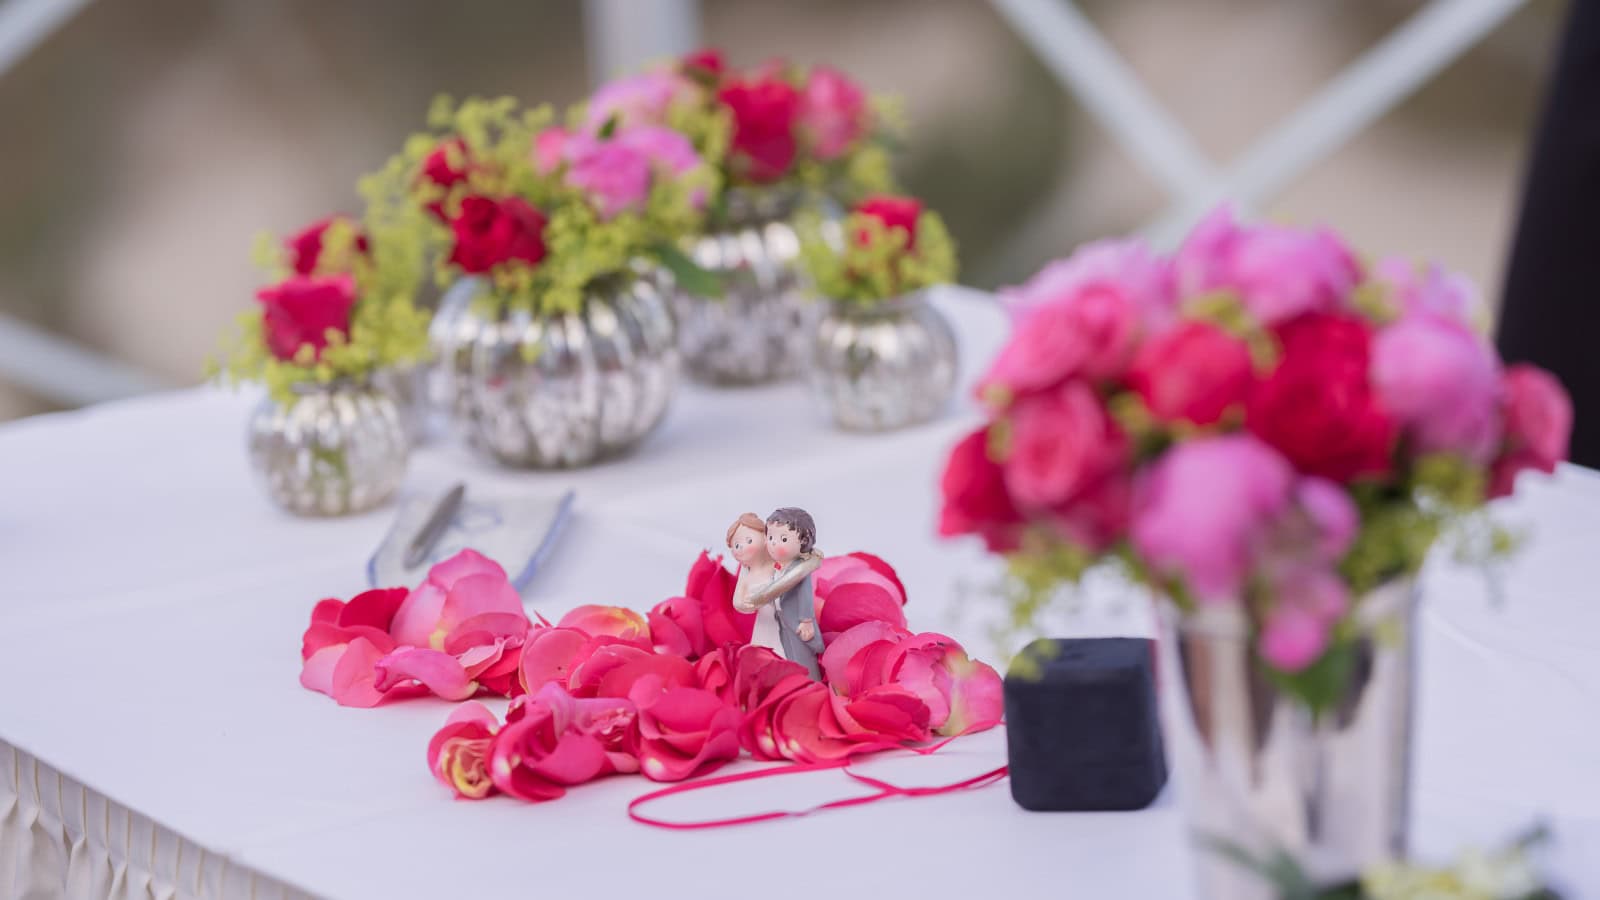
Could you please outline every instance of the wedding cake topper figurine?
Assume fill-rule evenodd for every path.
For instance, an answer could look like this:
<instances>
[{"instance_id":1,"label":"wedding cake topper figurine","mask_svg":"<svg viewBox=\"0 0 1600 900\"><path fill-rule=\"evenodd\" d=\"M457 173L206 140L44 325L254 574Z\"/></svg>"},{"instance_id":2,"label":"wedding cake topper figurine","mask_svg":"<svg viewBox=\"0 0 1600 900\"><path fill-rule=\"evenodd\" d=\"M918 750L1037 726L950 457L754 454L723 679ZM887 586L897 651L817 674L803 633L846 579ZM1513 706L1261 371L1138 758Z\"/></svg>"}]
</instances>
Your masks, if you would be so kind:
<instances>
[{"instance_id":1,"label":"wedding cake topper figurine","mask_svg":"<svg viewBox=\"0 0 1600 900\"><path fill-rule=\"evenodd\" d=\"M788 659L805 666L815 680L822 678L818 660L824 645L815 623L812 575L820 565L823 554L815 548L816 529L812 517L803 509L787 507L775 511L764 521L751 512L741 515L728 531L727 543L740 568L733 601L736 610L757 614L751 644L768 647Z\"/></svg>"}]
</instances>

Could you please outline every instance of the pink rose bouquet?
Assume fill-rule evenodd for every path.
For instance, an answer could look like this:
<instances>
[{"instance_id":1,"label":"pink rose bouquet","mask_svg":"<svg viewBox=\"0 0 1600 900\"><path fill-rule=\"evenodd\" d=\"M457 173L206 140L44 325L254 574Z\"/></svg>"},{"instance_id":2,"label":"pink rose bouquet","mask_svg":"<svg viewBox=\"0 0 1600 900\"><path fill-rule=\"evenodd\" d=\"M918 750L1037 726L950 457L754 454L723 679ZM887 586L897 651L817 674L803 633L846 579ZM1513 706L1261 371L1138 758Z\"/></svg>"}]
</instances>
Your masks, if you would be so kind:
<instances>
[{"instance_id":1,"label":"pink rose bouquet","mask_svg":"<svg viewBox=\"0 0 1600 900\"><path fill-rule=\"evenodd\" d=\"M1225 207L1204 219L1172 256L1159 256L1136 240L1089 244L1007 294L1014 330L977 388L991 420L952 449L942 480L941 533L976 536L1011 561L1029 607L1097 562L1115 562L1183 607L1242 603L1255 629L1260 662L1314 703L1313 673L1350 649L1349 620L1360 597L1382 583L1416 572L1436 537L1512 490L1519 471L1551 472L1565 455L1573 412L1567 395L1549 374L1527 365L1506 366L1468 319L1472 298L1463 280L1446 272L1388 261L1369 268L1332 232L1239 223ZM1509 544L1497 532L1490 550Z\"/></svg>"}]
</instances>

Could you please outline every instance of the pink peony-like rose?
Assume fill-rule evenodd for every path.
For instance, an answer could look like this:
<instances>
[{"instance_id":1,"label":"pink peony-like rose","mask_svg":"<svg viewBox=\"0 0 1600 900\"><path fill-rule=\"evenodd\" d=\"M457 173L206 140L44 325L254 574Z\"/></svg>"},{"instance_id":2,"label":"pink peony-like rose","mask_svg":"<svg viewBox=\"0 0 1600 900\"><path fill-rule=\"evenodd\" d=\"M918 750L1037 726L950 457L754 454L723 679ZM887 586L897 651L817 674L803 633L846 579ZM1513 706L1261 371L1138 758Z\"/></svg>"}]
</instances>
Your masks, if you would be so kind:
<instances>
[{"instance_id":1,"label":"pink peony-like rose","mask_svg":"<svg viewBox=\"0 0 1600 900\"><path fill-rule=\"evenodd\" d=\"M507 715L507 721L491 741L489 771L496 789L530 803L562 797L566 787L584 783L607 774L637 772L637 760L631 749L631 733L637 710L628 700L609 698L577 700L554 684L547 684L535 694L519 698Z\"/></svg>"},{"instance_id":2,"label":"pink peony-like rose","mask_svg":"<svg viewBox=\"0 0 1600 900\"><path fill-rule=\"evenodd\" d=\"M631 148L644 155L656 170L671 176L679 176L694 170L701 165L702 160L687 137L673 129L656 126L638 126L619 131L611 140Z\"/></svg>"},{"instance_id":3,"label":"pink peony-like rose","mask_svg":"<svg viewBox=\"0 0 1600 900\"><path fill-rule=\"evenodd\" d=\"M1021 287L1004 292L1013 317L1013 333L979 383L978 394L992 404L1003 405L1016 395L1046 390L1073 376L1114 377L1126 370L1143 330L1164 324L1173 314L1173 298L1168 265L1137 240L1089 244L1067 259L1051 263Z\"/></svg>"},{"instance_id":4,"label":"pink peony-like rose","mask_svg":"<svg viewBox=\"0 0 1600 900\"><path fill-rule=\"evenodd\" d=\"M673 103L692 88L685 80L669 70L662 70L613 80L600 87L589 99L586 117L586 129L592 134L597 133L611 121L617 130L642 125L663 125Z\"/></svg>"},{"instance_id":5,"label":"pink peony-like rose","mask_svg":"<svg viewBox=\"0 0 1600 900\"><path fill-rule=\"evenodd\" d=\"M1189 321L1150 339L1138 351L1128 377L1129 384L1157 420L1164 422L1187 422L1197 425L1213 425L1231 410L1241 414L1255 379L1249 345L1206 321Z\"/></svg>"},{"instance_id":6,"label":"pink peony-like rose","mask_svg":"<svg viewBox=\"0 0 1600 900\"><path fill-rule=\"evenodd\" d=\"M829 161L844 155L866 131L868 119L866 95L854 81L836 70L823 66L811 69L801 97L798 125L809 138L813 155L821 161Z\"/></svg>"},{"instance_id":7,"label":"pink peony-like rose","mask_svg":"<svg viewBox=\"0 0 1600 900\"><path fill-rule=\"evenodd\" d=\"M445 724L430 740L427 751L429 769L439 781L451 788L459 799L483 799L495 790L488 768L491 740L499 728L499 719L481 703L470 701L458 706L447 719Z\"/></svg>"},{"instance_id":8,"label":"pink peony-like rose","mask_svg":"<svg viewBox=\"0 0 1600 900\"><path fill-rule=\"evenodd\" d=\"M1423 313L1412 313L1377 332L1372 345L1371 380L1386 410L1395 418L1414 453L1452 452L1477 465L1487 464L1499 444L1501 376L1499 359L1489 342L1458 321Z\"/></svg>"},{"instance_id":9,"label":"pink peony-like rose","mask_svg":"<svg viewBox=\"0 0 1600 900\"><path fill-rule=\"evenodd\" d=\"M989 456L990 430L986 427L970 434L952 449L941 478L942 502L938 532L945 536L976 534L981 535L991 552L1001 553L1016 549L1024 522L1022 515L1016 508L1006 487L1003 467Z\"/></svg>"},{"instance_id":10,"label":"pink peony-like rose","mask_svg":"<svg viewBox=\"0 0 1600 900\"><path fill-rule=\"evenodd\" d=\"M1175 446L1140 475L1135 487L1131 536L1134 547L1155 575L1178 578L1202 602L1236 601L1246 576L1255 561L1255 553L1270 524L1288 508L1295 476L1288 462L1270 447L1247 434L1195 439Z\"/></svg>"},{"instance_id":11,"label":"pink peony-like rose","mask_svg":"<svg viewBox=\"0 0 1600 900\"><path fill-rule=\"evenodd\" d=\"M1129 450L1126 439L1091 388L1081 381L1072 381L1052 391L1021 399L1010 412L1010 449L1004 464L1005 483L1016 502L1024 507L1049 508L1065 502L1121 464Z\"/></svg>"},{"instance_id":12,"label":"pink peony-like rose","mask_svg":"<svg viewBox=\"0 0 1600 900\"><path fill-rule=\"evenodd\" d=\"M332 335L348 336L352 311L358 297L355 279L347 273L315 277L295 275L278 284L258 290L257 297L262 306L262 330L269 352L280 360L293 360L303 346L311 346L314 360L320 358Z\"/></svg>"},{"instance_id":13,"label":"pink peony-like rose","mask_svg":"<svg viewBox=\"0 0 1600 900\"><path fill-rule=\"evenodd\" d=\"M1226 204L1205 217L1187 237L1173 260L1179 295L1186 297L1217 291L1234 291L1259 321L1270 326L1309 312L1332 312L1341 309L1362 275L1352 252L1329 229L1301 230L1265 225L1240 225Z\"/></svg>"},{"instance_id":14,"label":"pink peony-like rose","mask_svg":"<svg viewBox=\"0 0 1600 900\"><path fill-rule=\"evenodd\" d=\"M1528 364L1517 364L1506 368L1503 386L1505 435L1500 453L1493 463L1488 493L1490 497L1508 496L1513 491L1517 474L1526 469L1534 469L1548 474L1554 472L1556 464L1567 457L1573 418L1572 400L1556 378L1548 372Z\"/></svg>"},{"instance_id":15,"label":"pink peony-like rose","mask_svg":"<svg viewBox=\"0 0 1600 900\"><path fill-rule=\"evenodd\" d=\"M636 751L642 774L655 781L677 781L711 770L738 756L740 748L738 732L742 719L739 710L711 691L696 687L672 687L655 676L646 676L636 681L628 697L638 711Z\"/></svg>"}]
</instances>

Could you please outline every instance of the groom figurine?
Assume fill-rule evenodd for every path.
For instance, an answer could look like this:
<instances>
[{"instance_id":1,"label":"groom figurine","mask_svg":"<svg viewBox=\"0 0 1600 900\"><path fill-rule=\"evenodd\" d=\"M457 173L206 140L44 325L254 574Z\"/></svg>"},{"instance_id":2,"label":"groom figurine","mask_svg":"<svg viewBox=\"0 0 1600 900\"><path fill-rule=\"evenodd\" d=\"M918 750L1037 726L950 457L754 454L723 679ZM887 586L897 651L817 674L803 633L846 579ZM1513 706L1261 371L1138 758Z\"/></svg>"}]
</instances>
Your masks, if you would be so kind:
<instances>
[{"instance_id":1,"label":"groom figurine","mask_svg":"<svg viewBox=\"0 0 1600 900\"><path fill-rule=\"evenodd\" d=\"M813 574L820 565L823 555L815 549L815 523L804 509L785 507L774 511L766 520L766 542L768 553L777 565L777 572L771 582L750 592L746 601L756 605L775 595L781 643L786 658L805 666L814 680L822 679L818 658L825 647L816 626L813 602Z\"/></svg>"}]
</instances>

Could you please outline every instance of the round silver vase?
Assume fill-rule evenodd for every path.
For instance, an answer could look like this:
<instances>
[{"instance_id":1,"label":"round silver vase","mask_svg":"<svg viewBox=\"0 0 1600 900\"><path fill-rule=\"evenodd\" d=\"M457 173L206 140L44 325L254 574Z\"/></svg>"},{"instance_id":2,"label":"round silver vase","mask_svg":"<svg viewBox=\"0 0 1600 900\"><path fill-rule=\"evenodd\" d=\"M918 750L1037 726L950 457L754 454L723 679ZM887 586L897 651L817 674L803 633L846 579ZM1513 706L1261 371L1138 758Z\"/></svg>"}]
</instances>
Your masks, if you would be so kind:
<instances>
[{"instance_id":1,"label":"round silver vase","mask_svg":"<svg viewBox=\"0 0 1600 900\"><path fill-rule=\"evenodd\" d=\"M282 403L266 397L249 418L247 444L252 467L271 499L286 510L306 516L336 516L372 509L392 495L404 477L410 445L392 397L367 384L340 382L331 384L296 386L293 401Z\"/></svg>"},{"instance_id":2,"label":"round silver vase","mask_svg":"<svg viewBox=\"0 0 1600 900\"><path fill-rule=\"evenodd\" d=\"M488 302L481 281L464 279L448 291L429 331L436 361L429 392L469 442L505 465L524 468L559 468L585 465L633 447L661 422L676 384L678 364L674 325L667 298L652 275L618 275L592 285L579 312L545 316Z\"/></svg>"},{"instance_id":3,"label":"round silver vase","mask_svg":"<svg viewBox=\"0 0 1600 900\"><path fill-rule=\"evenodd\" d=\"M1229 857L1241 851L1257 861L1285 854L1320 887L1349 881L1377 862L1404 857L1407 827L1415 663L1415 582L1407 579L1390 582L1357 601L1355 660L1338 685L1340 701L1318 715L1276 687L1261 672L1242 605L1208 606L1187 614L1162 601L1160 667L1164 740L1176 774L1179 799L1190 834L1201 896L1210 900L1274 900L1279 893L1261 874Z\"/></svg>"},{"instance_id":4,"label":"round silver vase","mask_svg":"<svg viewBox=\"0 0 1600 900\"><path fill-rule=\"evenodd\" d=\"M373 385L391 397L394 402L404 430L413 447L419 447L426 443L431 434L431 408L427 393L428 369L423 364L411 365L380 369L371 376Z\"/></svg>"},{"instance_id":5,"label":"round silver vase","mask_svg":"<svg viewBox=\"0 0 1600 900\"><path fill-rule=\"evenodd\" d=\"M949 324L921 291L871 305L832 302L815 329L809 378L816 396L837 424L846 429L870 431L893 429L933 419L946 407L955 386L958 364L957 341Z\"/></svg>"},{"instance_id":6,"label":"round silver vase","mask_svg":"<svg viewBox=\"0 0 1600 900\"><path fill-rule=\"evenodd\" d=\"M808 297L800 259L800 239L791 220L801 203L801 195L794 191L733 189L727 193L726 226L708 231L693 241L688 252L697 265L723 280L724 297L706 298L675 289L673 307L679 331L679 343L687 371L698 380L712 384L739 385L761 384L798 375L805 365L809 335L818 312ZM832 210L822 206L817 210L827 218Z\"/></svg>"}]
</instances>

